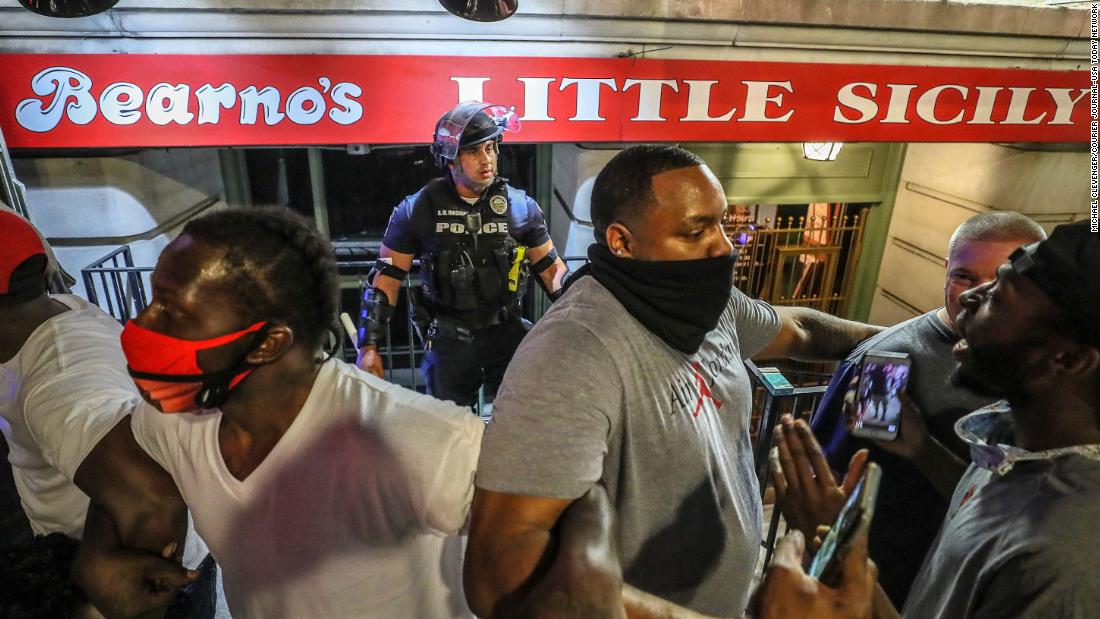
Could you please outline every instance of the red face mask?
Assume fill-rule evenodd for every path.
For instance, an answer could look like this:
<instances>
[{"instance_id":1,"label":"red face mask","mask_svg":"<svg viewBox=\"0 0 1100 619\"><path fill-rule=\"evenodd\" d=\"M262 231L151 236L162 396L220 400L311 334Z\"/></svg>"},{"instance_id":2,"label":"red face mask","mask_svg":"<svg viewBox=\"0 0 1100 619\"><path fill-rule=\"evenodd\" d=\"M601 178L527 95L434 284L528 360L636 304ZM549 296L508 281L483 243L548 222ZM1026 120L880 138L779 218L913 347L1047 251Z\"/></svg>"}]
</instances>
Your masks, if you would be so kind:
<instances>
[{"instance_id":1,"label":"red face mask","mask_svg":"<svg viewBox=\"0 0 1100 619\"><path fill-rule=\"evenodd\" d=\"M243 330L208 340L185 340L163 335L142 327L131 320L126 325L121 335L121 345L128 364L128 370L145 399L165 413L177 413L217 407L223 403L231 390L247 377L255 367L244 361L251 349L227 369L215 372L204 372L198 365L197 355L201 351L225 345L262 330L267 326L267 322L259 322ZM257 343L263 339L260 332L255 338Z\"/></svg>"}]
</instances>

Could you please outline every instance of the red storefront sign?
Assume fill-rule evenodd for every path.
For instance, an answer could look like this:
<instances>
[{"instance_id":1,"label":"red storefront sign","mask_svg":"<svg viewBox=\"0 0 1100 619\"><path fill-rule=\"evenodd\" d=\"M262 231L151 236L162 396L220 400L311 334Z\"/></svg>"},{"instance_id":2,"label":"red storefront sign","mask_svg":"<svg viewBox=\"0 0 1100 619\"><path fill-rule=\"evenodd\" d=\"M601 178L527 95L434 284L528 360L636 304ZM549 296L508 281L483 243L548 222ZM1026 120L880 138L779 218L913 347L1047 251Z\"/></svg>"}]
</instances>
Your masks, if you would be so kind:
<instances>
[{"instance_id":1,"label":"red storefront sign","mask_svg":"<svg viewBox=\"0 0 1100 619\"><path fill-rule=\"evenodd\" d=\"M0 125L11 148L154 146L427 143L438 116L460 100L479 99L514 106L522 121L522 132L511 140L535 142L736 141L1081 142L1089 140L1090 84L1088 72L933 67L602 58L265 55L0 55Z\"/></svg>"}]
</instances>

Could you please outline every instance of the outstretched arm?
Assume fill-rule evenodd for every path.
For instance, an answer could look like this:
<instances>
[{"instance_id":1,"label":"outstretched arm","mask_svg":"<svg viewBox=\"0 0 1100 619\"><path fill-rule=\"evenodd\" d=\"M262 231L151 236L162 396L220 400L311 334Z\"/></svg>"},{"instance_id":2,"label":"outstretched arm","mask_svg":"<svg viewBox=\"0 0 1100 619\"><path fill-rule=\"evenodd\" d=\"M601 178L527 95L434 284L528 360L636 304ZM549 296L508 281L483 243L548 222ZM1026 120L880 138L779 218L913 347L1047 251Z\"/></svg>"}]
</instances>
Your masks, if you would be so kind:
<instances>
[{"instance_id":1,"label":"outstretched arm","mask_svg":"<svg viewBox=\"0 0 1100 619\"><path fill-rule=\"evenodd\" d=\"M923 416L909 395L899 391L898 396L901 406L898 438L893 441L874 441L883 449L910 461L918 467L922 473L945 498L951 498L959 481L969 465L936 439L927 429Z\"/></svg>"},{"instance_id":2,"label":"outstretched arm","mask_svg":"<svg viewBox=\"0 0 1100 619\"><path fill-rule=\"evenodd\" d=\"M842 319L813 309L797 307L775 307L781 321L780 332L772 342L755 356L759 358L786 357L807 361L822 360L835 360L843 358L859 343L883 330L883 327Z\"/></svg>"}]
</instances>

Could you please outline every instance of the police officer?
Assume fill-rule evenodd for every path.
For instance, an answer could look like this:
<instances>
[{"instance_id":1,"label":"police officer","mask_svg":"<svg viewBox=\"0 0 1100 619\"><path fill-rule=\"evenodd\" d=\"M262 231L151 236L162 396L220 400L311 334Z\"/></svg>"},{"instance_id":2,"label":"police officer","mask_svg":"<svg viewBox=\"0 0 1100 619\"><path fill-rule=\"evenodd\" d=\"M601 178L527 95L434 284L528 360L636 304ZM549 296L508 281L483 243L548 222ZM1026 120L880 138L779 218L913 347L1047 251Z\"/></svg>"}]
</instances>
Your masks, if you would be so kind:
<instances>
[{"instance_id":1,"label":"police officer","mask_svg":"<svg viewBox=\"0 0 1100 619\"><path fill-rule=\"evenodd\" d=\"M566 268L552 244L540 209L534 200L496 174L502 132L518 130L519 123L513 112L505 106L469 101L458 105L438 119L430 152L447 172L401 202L392 215L365 293L359 331L360 351L357 366L381 377L381 359L377 347L392 316L400 285L418 255L423 267L423 285L410 299L416 323L427 328L428 349L422 366L432 396L473 406L482 383L494 392L525 331L520 315L520 301L530 272L553 300L558 296Z\"/></svg>"}]
</instances>

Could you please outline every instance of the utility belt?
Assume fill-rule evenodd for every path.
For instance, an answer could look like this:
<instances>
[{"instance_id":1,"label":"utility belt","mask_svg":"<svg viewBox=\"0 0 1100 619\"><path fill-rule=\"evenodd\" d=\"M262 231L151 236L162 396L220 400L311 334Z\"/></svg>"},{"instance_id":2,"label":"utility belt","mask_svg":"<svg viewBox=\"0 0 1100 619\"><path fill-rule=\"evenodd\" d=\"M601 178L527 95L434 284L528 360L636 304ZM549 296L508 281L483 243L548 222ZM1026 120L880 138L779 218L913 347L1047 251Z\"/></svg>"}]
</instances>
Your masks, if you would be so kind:
<instances>
[{"instance_id":1,"label":"utility belt","mask_svg":"<svg viewBox=\"0 0 1100 619\"><path fill-rule=\"evenodd\" d=\"M473 340L477 332L505 323L518 317L520 313L517 303L504 307L494 312L465 316L436 316L432 322L428 334L430 339L439 336L462 340L468 342Z\"/></svg>"}]
</instances>

